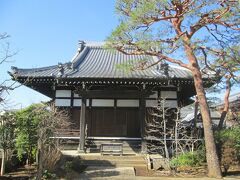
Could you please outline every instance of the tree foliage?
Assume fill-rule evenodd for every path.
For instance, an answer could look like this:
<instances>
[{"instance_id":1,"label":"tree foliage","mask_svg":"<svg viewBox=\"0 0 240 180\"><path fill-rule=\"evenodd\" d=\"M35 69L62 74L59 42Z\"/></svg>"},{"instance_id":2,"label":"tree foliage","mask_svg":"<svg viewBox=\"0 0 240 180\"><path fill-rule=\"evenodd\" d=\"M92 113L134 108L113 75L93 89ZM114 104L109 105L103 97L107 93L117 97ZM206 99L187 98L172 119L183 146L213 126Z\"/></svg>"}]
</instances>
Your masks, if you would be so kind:
<instances>
[{"instance_id":1,"label":"tree foliage","mask_svg":"<svg viewBox=\"0 0 240 180\"><path fill-rule=\"evenodd\" d=\"M1 125L0 126L0 145L1 149L5 149L5 150L9 149L13 149L14 147L14 140L15 136L14 132L15 124L15 114L12 112L6 112L1 115L0 116Z\"/></svg>"},{"instance_id":2,"label":"tree foliage","mask_svg":"<svg viewBox=\"0 0 240 180\"><path fill-rule=\"evenodd\" d=\"M37 148L37 142L38 138L37 135L37 131L38 125L40 121L41 120L39 114L35 112L38 108L42 106L43 105L35 104L37 105L32 105L24 109L17 112L16 115L16 146L17 152L19 159L22 159L25 154L27 157L28 163L35 159L35 156Z\"/></svg>"},{"instance_id":3,"label":"tree foliage","mask_svg":"<svg viewBox=\"0 0 240 180\"><path fill-rule=\"evenodd\" d=\"M239 5L238 1L222 1L216 0L210 1L204 0L192 1L186 0L182 1L176 0L172 1L164 0L151 0L147 1L141 0L118 0L116 4L116 10L120 17L120 23L107 40L110 42L110 45L125 53L124 47L131 46L132 50L129 54L143 54L156 55L162 60L166 60L180 65L190 69L191 68L187 63L186 59L187 59L184 48L184 44L186 43L190 44L194 53L203 66L208 67L208 63L215 59L214 69L224 66L226 70L232 69L232 71L239 69L239 48L238 41L240 36L238 32L239 28L239 19L237 15L239 14ZM225 62L230 59L237 60L234 62ZM238 67L236 67L237 61L238 63Z\"/></svg>"},{"instance_id":4,"label":"tree foliage","mask_svg":"<svg viewBox=\"0 0 240 180\"><path fill-rule=\"evenodd\" d=\"M231 165L235 165L239 164L240 160L240 127L238 126L233 127L228 129L223 129L215 133L216 139L217 142L220 148L219 149L221 156L221 162L224 167L225 171L227 171L230 166Z\"/></svg>"},{"instance_id":5,"label":"tree foliage","mask_svg":"<svg viewBox=\"0 0 240 180\"><path fill-rule=\"evenodd\" d=\"M12 112L3 112L0 116L0 147L2 152L1 165L1 174L2 176L5 172L5 164L7 160L11 159L12 152L14 148L14 145L15 141L14 142L15 136L14 132L15 124L15 114Z\"/></svg>"},{"instance_id":6,"label":"tree foliage","mask_svg":"<svg viewBox=\"0 0 240 180\"><path fill-rule=\"evenodd\" d=\"M5 150L16 149L19 160L27 160L26 163L30 165L33 161L38 160L38 169L37 178L41 179L44 170L52 170L54 166L60 155L58 139L52 138L57 130L62 129L68 128L69 124L68 118L69 118L67 111L58 109L52 106L45 104L34 104L24 109L17 111L13 113L5 113L0 116L1 123L0 130L0 146Z\"/></svg>"}]
</instances>

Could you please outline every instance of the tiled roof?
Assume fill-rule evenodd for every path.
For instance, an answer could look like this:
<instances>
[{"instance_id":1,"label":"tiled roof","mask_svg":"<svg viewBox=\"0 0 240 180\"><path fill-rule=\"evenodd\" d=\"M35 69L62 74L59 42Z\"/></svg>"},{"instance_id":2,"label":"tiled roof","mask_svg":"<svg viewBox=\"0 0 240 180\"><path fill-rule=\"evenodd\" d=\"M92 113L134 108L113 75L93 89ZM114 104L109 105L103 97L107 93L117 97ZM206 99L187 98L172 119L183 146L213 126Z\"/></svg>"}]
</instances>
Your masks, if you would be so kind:
<instances>
[{"instance_id":1,"label":"tiled roof","mask_svg":"<svg viewBox=\"0 0 240 180\"><path fill-rule=\"evenodd\" d=\"M240 93L237 93L230 95L229 100L229 102L234 102L238 100L240 101Z\"/></svg>"},{"instance_id":2,"label":"tiled roof","mask_svg":"<svg viewBox=\"0 0 240 180\"><path fill-rule=\"evenodd\" d=\"M235 93L229 96L229 103L231 104L235 104L233 105L237 107L240 103L240 93ZM222 102L218 103L213 106L215 108L223 107L225 103L224 103L223 99Z\"/></svg>"},{"instance_id":3,"label":"tiled roof","mask_svg":"<svg viewBox=\"0 0 240 180\"><path fill-rule=\"evenodd\" d=\"M117 66L134 66L146 60L149 65L157 61L158 58L144 55L126 55L118 51L114 50L107 49L102 45L88 45L86 44L84 48L78 51L71 62L60 65L45 67L41 68L25 69L13 68L14 72L20 77L57 77L59 76L69 78L122 78L127 79L125 78L157 79L166 78L166 76L161 69L160 65L156 65L144 70L126 71L126 68L120 68ZM173 78L182 79L192 79L191 71L187 70L187 69L171 65L169 65L169 77ZM62 69L62 72L59 70Z\"/></svg>"},{"instance_id":4,"label":"tiled roof","mask_svg":"<svg viewBox=\"0 0 240 180\"><path fill-rule=\"evenodd\" d=\"M193 123L194 119L194 112L195 114L194 104L192 104L187 106L186 106L182 108L181 107L180 114L180 119L183 124L190 125ZM219 123L220 118L222 114L217 111L213 109L210 109L210 114L212 121L212 122L216 127ZM201 127L203 126L202 123L202 119L198 117L197 126L197 127ZM200 111L198 109L197 113L197 116L201 115Z\"/></svg>"}]
</instances>

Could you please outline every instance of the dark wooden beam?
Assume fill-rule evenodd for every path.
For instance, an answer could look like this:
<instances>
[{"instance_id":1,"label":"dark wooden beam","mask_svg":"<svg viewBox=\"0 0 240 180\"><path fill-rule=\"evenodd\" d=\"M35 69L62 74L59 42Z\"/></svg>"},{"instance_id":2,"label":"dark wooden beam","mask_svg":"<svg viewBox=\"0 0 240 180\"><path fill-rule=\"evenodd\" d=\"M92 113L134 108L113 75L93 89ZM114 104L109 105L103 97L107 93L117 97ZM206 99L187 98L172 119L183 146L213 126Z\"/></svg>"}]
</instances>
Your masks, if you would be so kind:
<instances>
[{"instance_id":1,"label":"dark wooden beam","mask_svg":"<svg viewBox=\"0 0 240 180\"><path fill-rule=\"evenodd\" d=\"M146 102L144 96L141 96L140 101L139 113L140 127L141 132L142 144L141 151L142 153L146 153L147 151L146 143L144 138L145 136L145 131L146 123L145 119L146 115Z\"/></svg>"},{"instance_id":2,"label":"dark wooden beam","mask_svg":"<svg viewBox=\"0 0 240 180\"><path fill-rule=\"evenodd\" d=\"M80 90L78 92L80 96L85 96L87 98L125 98L129 99L130 98L134 98L138 99L142 96L147 96L151 95L152 92L151 91L147 91L139 92L141 91L136 91L120 90L122 91L114 90L104 90L106 91L100 90L92 90L84 91Z\"/></svg>"},{"instance_id":3,"label":"dark wooden beam","mask_svg":"<svg viewBox=\"0 0 240 180\"><path fill-rule=\"evenodd\" d=\"M82 97L81 113L80 118L80 138L78 151L81 153L84 153L85 151L85 128L86 122L85 124L86 119L86 115L85 117L86 111L86 97Z\"/></svg>"}]
</instances>

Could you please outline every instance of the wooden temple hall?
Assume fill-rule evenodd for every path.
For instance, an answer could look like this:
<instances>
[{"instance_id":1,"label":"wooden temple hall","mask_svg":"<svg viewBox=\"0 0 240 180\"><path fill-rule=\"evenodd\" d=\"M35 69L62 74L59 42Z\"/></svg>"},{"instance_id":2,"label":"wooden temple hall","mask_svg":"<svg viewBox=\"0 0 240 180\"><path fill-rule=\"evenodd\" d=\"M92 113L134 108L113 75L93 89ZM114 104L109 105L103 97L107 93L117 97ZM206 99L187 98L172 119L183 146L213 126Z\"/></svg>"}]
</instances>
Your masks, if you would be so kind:
<instances>
[{"instance_id":1,"label":"wooden temple hall","mask_svg":"<svg viewBox=\"0 0 240 180\"><path fill-rule=\"evenodd\" d=\"M153 107L158 106L159 98L166 98L166 107L176 108L175 107L189 103L189 98L195 94L194 84L191 72L186 69L164 63L156 65L144 70L137 68L143 65L147 66L159 60L155 57L140 55L126 55L115 50L109 50L101 43L86 43L79 40L79 46L76 54L71 61L52 66L29 69L22 69L13 67L11 73L15 80L53 99L55 106L65 108L69 110L72 124L71 129L67 129L60 134L58 138L69 139L74 139L79 143L78 147L79 151L84 152L91 146L89 144L97 144L97 140L102 143L107 142L138 142L140 148L144 149L145 119L147 115L147 109Z\"/></svg>"}]
</instances>

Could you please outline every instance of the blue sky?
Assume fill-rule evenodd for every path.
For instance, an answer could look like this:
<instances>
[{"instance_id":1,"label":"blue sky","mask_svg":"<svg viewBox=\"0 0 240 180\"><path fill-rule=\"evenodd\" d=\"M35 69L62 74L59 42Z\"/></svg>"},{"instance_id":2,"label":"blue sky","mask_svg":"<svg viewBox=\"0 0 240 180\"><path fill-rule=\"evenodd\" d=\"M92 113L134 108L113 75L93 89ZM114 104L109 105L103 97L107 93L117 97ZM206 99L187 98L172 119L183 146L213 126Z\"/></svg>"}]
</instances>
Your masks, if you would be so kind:
<instances>
[{"instance_id":1,"label":"blue sky","mask_svg":"<svg viewBox=\"0 0 240 180\"><path fill-rule=\"evenodd\" d=\"M14 61L0 66L0 83L3 79L10 78L5 71L9 71L11 66L15 66L23 68L30 68L54 65L60 62L69 62L76 52L78 40L95 41L104 41L117 24L118 21L114 11L115 0L106 0L102 1L98 0L67 0L0 0L0 20L1 24L0 28L0 32L6 32L11 36L8 40L11 46L11 50L19 52L10 60ZM13 105L18 104L14 108L24 107L32 103L47 100L47 98L40 94L26 87L21 87L14 90L8 98L9 104Z\"/></svg>"},{"instance_id":2,"label":"blue sky","mask_svg":"<svg viewBox=\"0 0 240 180\"><path fill-rule=\"evenodd\" d=\"M60 62L69 62L76 52L78 40L95 41L104 41L106 38L117 25L118 19L114 11L115 0L0 0L0 20L1 24L0 29L0 33L6 32L11 36L8 40L11 46L11 50L18 52L11 60L13 61L0 66L0 82L10 78L7 73L12 65L21 68L33 68L54 65ZM49 100L48 98L28 88L22 86L13 91L8 98L8 104L13 108L20 108L37 102Z\"/></svg>"}]
</instances>

